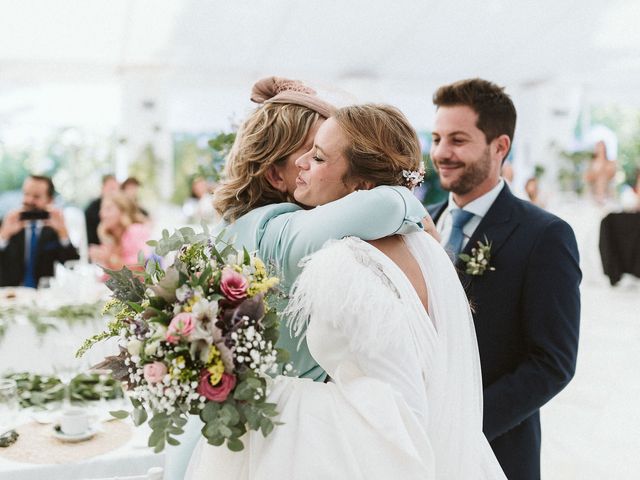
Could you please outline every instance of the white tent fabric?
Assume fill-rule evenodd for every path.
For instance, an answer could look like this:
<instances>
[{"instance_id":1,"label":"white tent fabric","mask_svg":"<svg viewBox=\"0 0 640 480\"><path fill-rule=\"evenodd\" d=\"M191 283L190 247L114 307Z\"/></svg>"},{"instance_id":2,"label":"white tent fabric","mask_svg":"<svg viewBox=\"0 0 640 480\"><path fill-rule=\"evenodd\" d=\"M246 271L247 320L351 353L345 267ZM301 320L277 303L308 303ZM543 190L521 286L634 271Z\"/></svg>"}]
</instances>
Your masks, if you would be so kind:
<instances>
[{"instance_id":1,"label":"white tent fabric","mask_svg":"<svg viewBox=\"0 0 640 480\"><path fill-rule=\"evenodd\" d=\"M214 91L236 100L233 106L228 101L218 109L237 108L251 84L261 76L273 74L313 80L319 84L351 92L365 100L385 99L405 104L418 97L426 108L430 94L438 84L470 76L483 76L514 88L527 89L553 82L577 83L595 95L640 96L632 87L640 78L640 34L634 22L640 15L640 4L633 0L542 0L538 2L414 0L385 1L379 0L312 0L303 2L292 0L236 0L232 2L215 2L204 0L24 0L20 2L0 0L0 91L48 82L119 82L129 71L164 77L171 90L188 103Z\"/></svg>"},{"instance_id":2,"label":"white tent fabric","mask_svg":"<svg viewBox=\"0 0 640 480\"><path fill-rule=\"evenodd\" d=\"M640 105L640 31L635 24L640 15L640 3L635 0L541 0L537 2L418 0L239 0L220 2L201 0L0 0L0 137L16 126L29 126L29 133L53 125L87 125L119 129L120 135L129 139L130 152L153 137L156 150L170 158L170 140L165 132L228 129L252 108L247 96L254 81L271 74L309 81L340 104L358 101L383 101L400 107L419 130L429 130L433 118L432 93L440 84L478 75L506 86L520 112L515 153L527 172L550 157L549 145L568 143L581 110L594 102L621 102L627 105Z\"/></svg>"}]
</instances>

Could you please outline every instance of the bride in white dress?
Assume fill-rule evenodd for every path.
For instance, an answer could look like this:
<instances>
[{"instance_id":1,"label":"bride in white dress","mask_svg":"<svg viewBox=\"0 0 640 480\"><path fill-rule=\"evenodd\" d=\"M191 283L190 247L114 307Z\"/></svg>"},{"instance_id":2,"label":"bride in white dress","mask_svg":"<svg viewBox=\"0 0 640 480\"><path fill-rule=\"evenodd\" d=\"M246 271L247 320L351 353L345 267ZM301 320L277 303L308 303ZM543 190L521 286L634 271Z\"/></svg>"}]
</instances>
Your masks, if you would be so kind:
<instances>
[{"instance_id":1,"label":"bride in white dress","mask_svg":"<svg viewBox=\"0 0 640 480\"><path fill-rule=\"evenodd\" d=\"M370 243L351 237L332 242L305 260L304 270L298 278L287 311L293 330L306 337L310 352L333 380L324 384L305 379L279 376L270 384L269 402L278 403L280 425L266 438L254 430L242 437L246 449L237 453L199 441L186 474L190 480L221 479L504 479L505 477L482 432L482 394L478 352L469 305L451 261L438 243L423 232L403 236L394 236ZM417 136L404 116L395 108L376 104L342 108L319 129L312 152L300 158L296 200L308 206L319 206L354 191L382 184L414 184L422 160Z\"/></svg>"}]
</instances>

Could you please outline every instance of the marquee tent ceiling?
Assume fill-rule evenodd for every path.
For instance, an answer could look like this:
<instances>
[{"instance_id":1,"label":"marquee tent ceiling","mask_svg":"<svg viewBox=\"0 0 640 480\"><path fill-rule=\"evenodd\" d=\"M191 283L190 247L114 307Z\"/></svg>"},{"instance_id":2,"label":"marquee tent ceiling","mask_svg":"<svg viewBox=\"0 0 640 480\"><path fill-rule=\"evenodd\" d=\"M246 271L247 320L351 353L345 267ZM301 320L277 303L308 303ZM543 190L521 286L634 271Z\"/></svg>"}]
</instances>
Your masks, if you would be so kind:
<instances>
[{"instance_id":1,"label":"marquee tent ceiling","mask_svg":"<svg viewBox=\"0 0 640 480\"><path fill-rule=\"evenodd\" d=\"M222 91L244 96L255 79L272 74L312 80L317 84L347 92L366 90L371 99L403 96L428 97L438 84L471 76L482 76L519 90L551 82L582 86L595 98L640 103L640 30L636 25L640 15L640 2L633 0L540 0L536 2L499 0L425 0L237 0L229 1L185 0L0 0L0 93L27 85L61 82L96 82L115 81L128 72L140 72L167 77L172 88L185 90Z\"/></svg>"},{"instance_id":2,"label":"marquee tent ceiling","mask_svg":"<svg viewBox=\"0 0 640 480\"><path fill-rule=\"evenodd\" d=\"M0 74L4 80L26 81L30 79L84 77L115 74L126 68L166 69L180 78L203 77L212 84L250 80L271 72L315 78L329 82L354 79L393 81L410 85L436 83L470 75L488 76L509 83L539 82L558 77L594 82L604 80L611 74L636 76L640 75L640 29L636 28L640 13L640 3L634 0L542 0L535 2L496 0L478 1L362 0L237 0L231 1L179 0L0 0Z\"/></svg>"}]
</instances>

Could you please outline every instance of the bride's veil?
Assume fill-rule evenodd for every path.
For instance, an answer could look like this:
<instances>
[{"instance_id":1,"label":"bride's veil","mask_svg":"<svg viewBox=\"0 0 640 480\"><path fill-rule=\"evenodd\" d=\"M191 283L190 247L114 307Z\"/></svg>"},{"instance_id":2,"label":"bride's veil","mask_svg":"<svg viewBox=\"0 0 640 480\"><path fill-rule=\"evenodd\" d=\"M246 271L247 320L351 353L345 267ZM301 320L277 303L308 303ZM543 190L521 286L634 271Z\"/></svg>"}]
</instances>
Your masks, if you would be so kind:
<instances>
[{"instance_id":1,"label":"bride's veil","mask_svg":"<svg viewBox=\"0 0 640 480\"><path fill-rule=\"evenodd\" d=\"M429 409L429 436L433 443L437 465L438 478L494 478L493 474L502 473L482 432L482 386L479 356L473 320L467 299L452 263L440 245L430 236L420 232L403 237L423 272L427 285L429 297L429 315L438 333L437 347L432 360L431 377L427 379L427 394Z\"/></svg>"}]
</instances>

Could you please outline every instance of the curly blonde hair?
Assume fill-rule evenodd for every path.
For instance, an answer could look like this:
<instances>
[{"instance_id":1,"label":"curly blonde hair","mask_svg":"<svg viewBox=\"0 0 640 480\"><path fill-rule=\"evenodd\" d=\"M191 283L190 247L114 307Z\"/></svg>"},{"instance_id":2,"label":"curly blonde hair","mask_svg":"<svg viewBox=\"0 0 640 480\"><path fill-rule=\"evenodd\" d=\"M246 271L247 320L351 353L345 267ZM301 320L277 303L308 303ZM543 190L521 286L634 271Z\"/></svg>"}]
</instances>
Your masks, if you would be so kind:
<instances>
[{"instance_id":1,"label":"curly blonde hair","mask_svg":"<svg viewBox=\"0 0 640 480\"><path fill-rule=\"evenodd\" d=\"M276 189L268 182L265 174L274 165L283 164L289 155L301 148L310 130L316 122L325 118L315 111L300 105L285 103L265 103L254 111L245 121L240 128L225 165L224 178L218 185L214 194L214 207L224 220L232 222L257 207L290 200L287 194Z\"/></svg>"},{"instance_id":2,"label":"curly blonde hair","mask_svg":"<svg viewBox=\"0 0 640 480\"><path fill-rule=\"evenodd\" d=\"M109 201L113 202L121 213L121 219L120 223L125 231L131 224L138 223L145 223L146 219L144 215L140 211L134 201L121 192L114 192L103 199L102 203ZM101 221L98 227L98 236L102 244L110 244L120 246L121 235L115 235L115 232L106 229Z\"/></svg>"}]
</instances>

